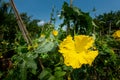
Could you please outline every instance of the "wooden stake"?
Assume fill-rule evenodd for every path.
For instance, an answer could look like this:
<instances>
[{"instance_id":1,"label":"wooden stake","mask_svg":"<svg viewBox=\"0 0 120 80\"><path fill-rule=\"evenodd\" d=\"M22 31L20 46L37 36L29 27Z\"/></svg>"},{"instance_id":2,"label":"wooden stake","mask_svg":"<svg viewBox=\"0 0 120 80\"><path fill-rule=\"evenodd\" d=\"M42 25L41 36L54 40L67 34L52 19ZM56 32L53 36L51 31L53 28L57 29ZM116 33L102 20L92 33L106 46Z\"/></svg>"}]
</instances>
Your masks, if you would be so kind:
<instances>
[{"instance_id":1,"label":"wooden stake","mask_svg":"<svg viewBox=\"0 0 120 80\"><path fill-rule=\"evenodd\" d=\"M20 31L21 31L25 41L30 45L32 45L32 43L31 39L28 34L28 32L25 25L24 24L22 20L20 15L19 14L17 9L13 1L14 0L10 0L11 5L14 11L17 21L18 25L20 29Z\"/></svg>"}]
</instances>

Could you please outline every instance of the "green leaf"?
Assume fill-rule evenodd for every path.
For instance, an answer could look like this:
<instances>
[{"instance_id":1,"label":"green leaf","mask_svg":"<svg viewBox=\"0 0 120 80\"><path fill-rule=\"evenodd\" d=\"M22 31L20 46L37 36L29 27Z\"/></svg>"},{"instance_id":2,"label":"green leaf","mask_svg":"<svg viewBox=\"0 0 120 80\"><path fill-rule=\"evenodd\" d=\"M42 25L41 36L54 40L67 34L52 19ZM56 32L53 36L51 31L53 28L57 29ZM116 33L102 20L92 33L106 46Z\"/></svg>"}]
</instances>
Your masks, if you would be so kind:
<instances>
[{"instance_id":1,"label":"green leaf","mask_svg":"<svg viewBox=\"0 0 120 80\"><path fill-rule=\"evenodd\" d=\"M64 71L55 71L55 76L58 77L62 77L67 73Z\"/></svg>"},{"instance_id":2,"label":"green leaf","mask_svg":"<svg viewBox=\"0 0 120 80\"><path fill-rule=\"evenodd\" d=\"M40 74L38 77L40 80L47 80L51 75L50 71L48 69L44 69Z\"/></svg>"},{"instance_id":3,"label":"green leaf","mask_svg":"<svg viewBox=\"0 0 120 80\"><path fill-rule=\"evenodd\" d=\"M74 12L75 12L79 15L83 15L79 8L75 7L73 7Z\"/></svg>"},{"instance_id":4,"label":"green leaf","mask_svg":"<svg viewBox=\"0 0 120 80\"><path fill-rule=\"evenodd\" d=\"M116 23L116 25L119 25L120 24L120 20L119 19Z\"/></svg>"},{"instance_id":5,"label":"green leaf","mask_svg":"<svg viewBox=\"0 0 120 80\"><path fill-rule=\"evenodd\" d=\"M3 74L0 70L0 79Z\"/></svg>"},{"instance_id":6,"label":"green leaf","mask_svg":"<svg viewBox=\"0 0 120 80\"><path fill-rule=\"evenodd\" d=\"M47 52L52 50L54 46L54 42L50 41L44 41L43 43L39 45L37 49L34 51L37 53L47 53Z\"/></svg>"},{"instance_id":7,"label":"green leaf","mask_svg":"<svg viewBox=\"0 0 120 80\"><path fill-rule=\"evenodd\" d=\"M31 72L34 74L36 74L37 64L36 65L35 61L32 60L26 63L26 67L31 69Z\"/></svg>"},{"instance_id":8,"label":"green leaf","mask_svg":"<svg viewBox=\"0 0 120 80\"><path fill-rule=\"evenodd\" d=\"M55 67L55 71L61 71L63 69L60 67Z\"/></svg>"},{"instance_id":9,"label":"green leaf","mask_svg":"<svg viewBox=\"0 0 120 80\"><path fill-rule=\"evenodd\" d=\"M34 75L36 73L37 65L37 64L34 59L38 56L37 54L35 55L29 53L28 55L27 53L24 59L26 62L26 67L27 69L31 69L31 71Z\"/></svg>"},{"instance_id":10,"label":"green leaf","mask_svg":"<svg viewBox=\"0 0 120 80\"><path fill-rule=\"evenodd\" d=\"M26 64L25 60L20 66L20 74L21 80L27 80L27 70L25 66Z\"/></svg>"},{"instance_id":11,"label":"green leaf","mask_svg":"<svg viewBox=\"0 0 120 80\"><path fill-rule=\"evenodd\" d=\"M48 80L56 80L56 78L52 75L51 75Z\"/></svg>"},{"instance_id":12,"label":"green leaf","mask_svg":"<svg viewBox=\"0 0 120 80\"><path fill-rule=\"evenodd\" d=\"M29 60L36 59L38 56L38 54L29 52L27 54L26 53L24 57L26 58L27 56L27 59L31 59Z\"/></svg>"}]
</instances>

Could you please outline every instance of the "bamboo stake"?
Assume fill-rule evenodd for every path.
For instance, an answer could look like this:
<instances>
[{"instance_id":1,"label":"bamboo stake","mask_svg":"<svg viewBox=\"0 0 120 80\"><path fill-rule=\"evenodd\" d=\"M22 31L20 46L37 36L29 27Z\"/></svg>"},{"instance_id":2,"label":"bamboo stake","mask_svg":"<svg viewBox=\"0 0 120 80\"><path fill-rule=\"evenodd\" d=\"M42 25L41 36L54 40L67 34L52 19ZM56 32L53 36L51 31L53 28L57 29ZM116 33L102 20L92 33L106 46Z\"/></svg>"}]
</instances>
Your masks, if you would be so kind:
<instances>
[{"instance_id":1,"label":"bamboo stake","mask_svg":"<svg viewBox=\"0 0 120 80\"><path fill-rule=\"evenodd\" d=\"M10 0L11 5L14 11L17 21L19 27L23 35L25 41L30 45L32 45L32 42L28 34L28 32L25 25L24 24L20 16L14 3L13 0ZM43 71L44 67L41 60L40 61L40 57L39 59L40 65Z\"/></svg>"},{"instance_id":2,"label":"bamboo stake","mask_svg":"<svg viewBox=\"0 0 120 80\"><path fill-rule=\"evenodd\" d=\"M32 45L32 42L28 34L28 32L25 25L24 24L22 20L20 15L19 14L17 9L13 1L14 0L10 0L11 5L14 11L17 21L19 27L21 31L24 38L24 39L27 43L28 44Z\"/></svg>"},{"instance_id":3,"label":"bamboo stake","mask_svg":"<svg viewBox=\"0 0 120 80\"><path fill-rule=\"evenodd\" d=\"M70 7L72 7L73 0L70 0Z\"/></svg>"}]
</instances>

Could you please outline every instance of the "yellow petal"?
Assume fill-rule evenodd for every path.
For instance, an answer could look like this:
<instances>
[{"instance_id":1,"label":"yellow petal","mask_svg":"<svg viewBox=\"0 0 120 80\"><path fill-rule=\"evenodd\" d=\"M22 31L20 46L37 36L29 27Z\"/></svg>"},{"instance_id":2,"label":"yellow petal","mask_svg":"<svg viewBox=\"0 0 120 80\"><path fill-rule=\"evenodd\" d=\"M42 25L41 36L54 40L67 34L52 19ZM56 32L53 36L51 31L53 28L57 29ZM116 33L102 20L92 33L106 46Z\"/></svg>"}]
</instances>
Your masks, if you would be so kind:
<instances>
[{"instance_id":1,"label":"yellow petal","mask_svg":"<svg viewBox=\"0 0 120 80\"><path fill-rule=\"evenodd\" d=\"M87 51L87 53L85 53L85 58L87 62L87 64L91 65L94 60L98 54L98 50L94 51Z\"/></svg>"},{"instance_id":2,"label":"yellow petal","mask_svg":"<svg viewBox=\"0 0 120 80\"><path fill-rule=\"evenodd\" d=\"M91 47L92 47L93 42L94 44L94 39L91 37L83 35L78 35L80 36L75 36L75 47L77 52L79 52L89 49Z\"/></svg>"}]
</instances>

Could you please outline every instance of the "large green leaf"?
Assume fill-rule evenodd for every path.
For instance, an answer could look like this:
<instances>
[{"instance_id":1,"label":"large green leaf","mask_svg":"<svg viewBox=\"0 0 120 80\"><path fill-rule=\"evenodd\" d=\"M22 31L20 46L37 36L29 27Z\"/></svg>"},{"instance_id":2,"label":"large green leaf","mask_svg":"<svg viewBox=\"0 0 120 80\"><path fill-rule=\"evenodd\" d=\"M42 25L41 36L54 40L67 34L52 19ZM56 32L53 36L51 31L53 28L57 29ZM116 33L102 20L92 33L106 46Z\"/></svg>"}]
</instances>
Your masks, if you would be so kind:
<instances>
[{"instance_id":1,"label":"large green leaf","mask_svg":"<svg viewBox=\"0 0 120 80\"><path fill-rule=\"evenodd\" d=\"M54 46L54 42L45 40L45 41L41 43L35 51L37 53L47 53L47 52L52 50Z\"/></svg>"},{"instance_id":2,"label":"large green leaf","mask_svg":"<svg viewBox=\"0 0 120 80\"><path fill-rule=\"evenodd\" d=\"M26 67L31 70L32 73L35 74L36 74L37 65L34 60L30 60L30 61L26 63Z\"/></svg>"},{"instance_id":3,"label":"large green leaf","mask_svg":"<svg viewBox=\"0 0 120 80\"><path fill-rule=\"evenodd\" d=\"M37 64L34 59L38 56L37 54L29 53L27 53L25 58L24 59L26 62L26 68L31 69L31 71L34 75L36 73L37 65Z\"/></svg>"}]
</instances>

